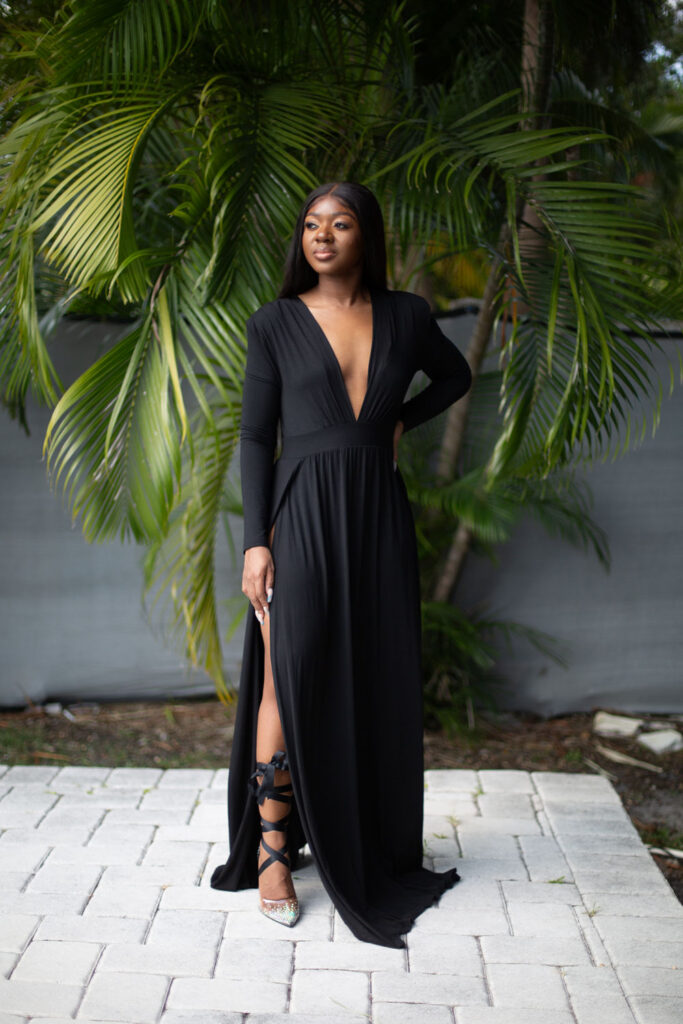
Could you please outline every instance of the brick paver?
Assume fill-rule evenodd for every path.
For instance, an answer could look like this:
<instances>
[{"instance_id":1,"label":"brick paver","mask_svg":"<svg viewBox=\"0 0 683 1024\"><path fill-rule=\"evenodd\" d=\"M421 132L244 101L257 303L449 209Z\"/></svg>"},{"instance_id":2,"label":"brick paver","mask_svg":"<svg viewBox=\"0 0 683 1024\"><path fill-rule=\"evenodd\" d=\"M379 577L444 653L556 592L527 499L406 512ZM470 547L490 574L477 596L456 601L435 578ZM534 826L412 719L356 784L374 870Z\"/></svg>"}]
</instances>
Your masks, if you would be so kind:
<instances>
[{"instance_id":1,"label":"brick paver","mask_svg":"<svg viewBox=\"0 0 683 1024\"><path fill-rule=\"evenodd\" d=\"M256 889L229 894L210 890L209 875L227 854L226 771L0 766L0 1024L287 1024L644 1024L679 1024L683 1017L683 909L638 836L612 785L599 775L512 771L430 770L425 773L425 864L439 871L456 865L463 879L417 919L403 951L358 942L340 919L321 884L309 854L295 876L303 914L291 931L258 913Z\"/></svg>"}]
</instances>

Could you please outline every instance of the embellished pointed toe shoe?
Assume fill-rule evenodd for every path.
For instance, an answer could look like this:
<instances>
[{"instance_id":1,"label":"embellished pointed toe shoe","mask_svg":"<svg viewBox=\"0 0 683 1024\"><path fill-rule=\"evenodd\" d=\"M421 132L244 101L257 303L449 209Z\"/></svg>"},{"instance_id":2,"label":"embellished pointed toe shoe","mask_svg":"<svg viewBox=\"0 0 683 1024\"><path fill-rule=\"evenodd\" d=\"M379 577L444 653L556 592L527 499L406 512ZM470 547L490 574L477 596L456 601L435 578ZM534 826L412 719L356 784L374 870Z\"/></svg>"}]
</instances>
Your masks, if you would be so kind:
<instances>
[{"instance_id":1,"label":"embellished pointed toe shoe","mask_svg":"<svg viewBox=\"0 0 683 1024\"><path fill-rule=\"evenodd\" d=\"M282 900L270 900L259 896L259 908L263 914L271 919L292 928L300 916L298 897L294 897Z\"/></svg>"},{"instance_id":2,"label":"embellished pointed toe shoe","mask_svg":"<svg viewBox=\"0 0 683 1024\"><path fill-rule=\"evenodd\" d=\"M286 752L277 751L268 763L256 762L256 769L250 777L253 792L260 807L266 799L274 799L291 805L293 798L291 782L275 785L274 781L276 768L286 772L289 768ZM271 865L279 861L290 869L289 852L286 838L280 849L275 849L264 839L264 833L275 831L286 833L292 809L275 822L269 821L261 813L261 838L260 843L268 856L260 865L258 871L259 876ZM292 927L299 918L299 903L296 894L282 899L270 899L259 895L259 908L262 913L274 921ZM262 781L258 783L258 776L262 776Z\"/></svg>"}]
</instances>

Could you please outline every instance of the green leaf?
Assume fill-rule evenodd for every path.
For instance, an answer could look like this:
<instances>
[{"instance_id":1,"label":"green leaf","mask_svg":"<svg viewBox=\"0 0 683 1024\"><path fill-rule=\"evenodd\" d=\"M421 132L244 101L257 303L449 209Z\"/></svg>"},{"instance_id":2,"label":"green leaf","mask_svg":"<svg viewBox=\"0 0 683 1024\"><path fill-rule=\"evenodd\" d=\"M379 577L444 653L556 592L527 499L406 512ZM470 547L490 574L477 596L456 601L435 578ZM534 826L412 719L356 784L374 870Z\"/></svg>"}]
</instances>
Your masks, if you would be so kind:
<instances>
[{"instance_id":1,"label":"green leaf","mask_svg":"<svg viewBox=\"0 0 683 1024\"><path fill-rule=\"evenodd\" d=\"M161 348L154 338L150 315L140 325L124 337L68 388L52 414L45 441L48 469L56 487L61 485L68 495L74 519L80 518L86 539L93 541L132 535L137 540L151 540L164 534L173 503L180 470L180 456L177 421L169 403L170 371Z\"/></svg>"}]
</instances>

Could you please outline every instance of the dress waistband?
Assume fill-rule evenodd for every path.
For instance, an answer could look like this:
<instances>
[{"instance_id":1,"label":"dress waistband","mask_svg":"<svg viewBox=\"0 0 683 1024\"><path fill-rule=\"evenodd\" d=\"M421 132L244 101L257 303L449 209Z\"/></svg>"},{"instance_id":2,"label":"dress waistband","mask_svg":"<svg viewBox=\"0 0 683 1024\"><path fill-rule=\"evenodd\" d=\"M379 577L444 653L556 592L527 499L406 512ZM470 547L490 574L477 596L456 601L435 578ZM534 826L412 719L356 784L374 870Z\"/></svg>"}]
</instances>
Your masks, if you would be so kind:
<instances>
[{"instance_id":1,"label":"dress waistband","mask_svg":"<svg viewBox=\"0 0 683 1024\"><path fill-rule=\"evenodd\" d=\"M382 446L393 452L393 423L375 422L338 423L309 433L283 436L281 458L299 458L325 451L356 446Z\"/></svg>"}]
</instances>

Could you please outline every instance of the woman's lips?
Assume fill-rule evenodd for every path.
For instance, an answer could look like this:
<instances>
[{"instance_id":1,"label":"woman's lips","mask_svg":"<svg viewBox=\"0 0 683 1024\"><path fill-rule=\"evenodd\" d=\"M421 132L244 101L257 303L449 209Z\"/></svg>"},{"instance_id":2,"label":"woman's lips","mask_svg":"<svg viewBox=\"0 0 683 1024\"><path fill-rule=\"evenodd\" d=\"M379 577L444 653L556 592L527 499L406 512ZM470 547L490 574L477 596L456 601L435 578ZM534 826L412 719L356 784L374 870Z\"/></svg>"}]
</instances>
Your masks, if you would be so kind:
<instances>
[{"instance_id":1,"label":"woman's lips","mask_svg":"<svg viewBox=\"0 0 683 1024\"><path fill-rule=\"evenodd\" d=\"M332 250L319 250L314 252L315 258L325 260L332 258L336 253Z\"/></svg>"}]
</instances>

